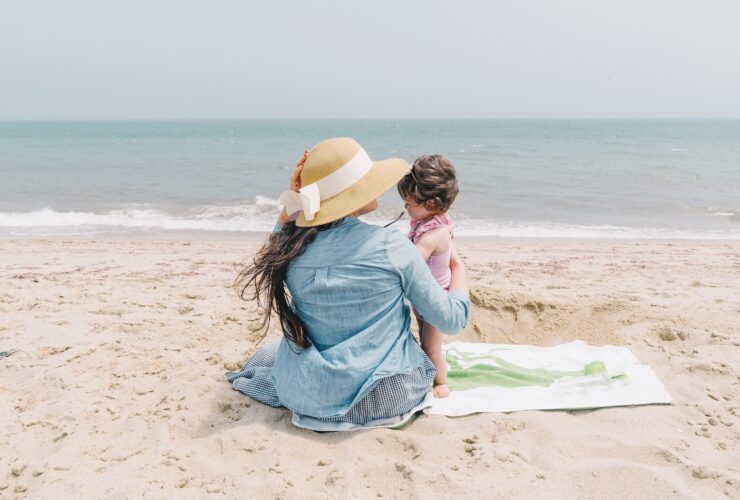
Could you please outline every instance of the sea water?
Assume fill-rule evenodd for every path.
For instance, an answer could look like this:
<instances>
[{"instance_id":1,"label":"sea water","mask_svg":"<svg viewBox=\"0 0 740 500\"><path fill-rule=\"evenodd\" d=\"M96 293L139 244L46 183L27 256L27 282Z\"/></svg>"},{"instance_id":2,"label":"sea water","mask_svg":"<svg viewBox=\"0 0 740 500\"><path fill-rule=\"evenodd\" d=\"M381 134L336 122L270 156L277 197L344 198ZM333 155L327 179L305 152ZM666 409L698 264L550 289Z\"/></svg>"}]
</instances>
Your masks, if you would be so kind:
<instances>
[{"instance_id":1,"label":"sea water","mask_svg":"<svg viewBox=\"0 0 740 500\"><path fill-rule=\"evenodd\" d=\"M385 120L150 121L62 122L0 122L0 238L239 237L271 230L278 213L277 201L301 152L327 137L354 137L375 160L396 157L411 161L419 155L441 153L448 157L457 169L460 192L451 212L459 236L586 238L639 238L740 239L740 120ZM386 224L403 212L402 201L393 189L381 198L379 210L366 218L371 223ZM403 230L408 224L400 220L396 226Z\"/></svg>"}]
</instances>

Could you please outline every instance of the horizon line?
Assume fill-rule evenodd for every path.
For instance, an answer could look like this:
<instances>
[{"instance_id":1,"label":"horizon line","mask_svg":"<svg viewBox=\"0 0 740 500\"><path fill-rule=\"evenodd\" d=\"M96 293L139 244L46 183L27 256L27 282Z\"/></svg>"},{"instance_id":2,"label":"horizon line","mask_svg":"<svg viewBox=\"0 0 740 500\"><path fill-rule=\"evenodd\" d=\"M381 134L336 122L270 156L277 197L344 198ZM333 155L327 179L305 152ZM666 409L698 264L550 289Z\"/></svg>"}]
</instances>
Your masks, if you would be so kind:
<instances>
[{"instance_id":1,"label":"horizon line","mask_svg":"<svg viewBox=\"0 0 740 500\"><path fill-rule=\"evenodd\" d=\"M336 117L302 117L298 118L276 117L230 118L84 118L20 119L0 119L0 123L64 123L107 122L183 122L206 121L387 121L391 120L408 121L440 121L444 120L455 121L468 121L481 120L492 121L496 120L509 121L591 121L599 120L608 121L632 121L707 120L740 120L740 116L694 117L690 116L674 117L666 117L657 116L653 117L354 117L350 118Z\"/></svg>"}]
</instances>

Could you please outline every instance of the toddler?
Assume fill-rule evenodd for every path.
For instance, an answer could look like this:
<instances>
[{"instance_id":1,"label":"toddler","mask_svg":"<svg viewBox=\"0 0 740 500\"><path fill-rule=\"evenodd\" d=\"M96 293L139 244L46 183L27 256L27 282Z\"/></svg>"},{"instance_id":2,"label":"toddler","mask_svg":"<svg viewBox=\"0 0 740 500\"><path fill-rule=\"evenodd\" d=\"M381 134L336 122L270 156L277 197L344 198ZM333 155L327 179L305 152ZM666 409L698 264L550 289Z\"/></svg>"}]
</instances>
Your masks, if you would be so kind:
<instances>
[{"instance_id":1,"label":"toddler","mask_svg":"<svg viewBox=\"0 0 740 500\"><path fill-rule=\"evenodd\" d=\"M405 207L411 219L408 237L414 243L429 266L434 277L445 290L449 289L451 277L450 262L452 251L453 227L447 212L458 193L455 170L452 164L442 155L421 156L414 162L410 171L398 184L398 190L405 203ZM446 360L442 352L442 333L417 314L422 348L436 367L434 395L440 398L448 396Z\"/></svg>"}]
</instances>

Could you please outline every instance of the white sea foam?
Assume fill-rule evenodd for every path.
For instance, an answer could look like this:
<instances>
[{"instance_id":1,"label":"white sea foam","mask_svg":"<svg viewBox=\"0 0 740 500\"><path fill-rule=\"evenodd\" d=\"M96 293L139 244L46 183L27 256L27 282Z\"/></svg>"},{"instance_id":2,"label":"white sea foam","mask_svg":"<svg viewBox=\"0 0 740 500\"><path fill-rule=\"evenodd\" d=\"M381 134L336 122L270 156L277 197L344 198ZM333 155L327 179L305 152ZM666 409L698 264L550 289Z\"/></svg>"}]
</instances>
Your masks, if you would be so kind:
<instances>
[{"instance_id":1,"label":"white sea foam","mask_svg":"<svg viewBox=\"0 0 740 500\"><path fill-rule=\"evenodd\" d=\"M490 222L480 221L475 223L470 221L456 224L458 236L516 238L597 239L645 239L666 240L677 239L700 240L740 240L740 230L724 231L695 230L672 228L648 227L634 227L607 225L583 225L541 222L537 223L499 222Z\"/></svg>"},{"instance_id":2,"label":"white sea foam","mask_svg":"<svg viewBox=\"0 0 740 500\"><path fill-rule=\"evenodd\" d=\"M49 208L26 212L0 212L0 237L58 237L71 236L91 238L101 235L162 234L175 231L242 234L268 232L272 230L278 213L278 205L276 200L259 195L252 204L226 206L206 205L195 207L179 213L172 213L149 206L139 206L102 212L56 211ZM609 239L657 239L740 240L740 228L731 230L719 231L650 227L633 227L609 225L584 225L543 222L523 222L468 219L461 217L455 219L456 235L463 237ZM398 212L387 209L382 212L370 214L366 219L369 223L384 225L398 217ZM404 232L408 226L405 218L392 226Z\"/></svg>"},{"instance_id":3,"label":"white sea foam","mask_svg":"<svg viewBox=\"0 0 740 500\"><path fill-rule=\"evenodd\" d=\"M711 217L717 217L728 218L740 221L740 208L730 208L726 206L722 207L714 206L709 206L707 207L699 207L695 209L698 213L701 213L707 215Z\"/></svg>"},{"instance_id":4,"label":"white sea foam","mask_svg":"<svg viewBox=\"0 0 740 500\"><path fill-rule=\"evenodd\" d=\"M3 230L14 229L13 234L30 234L52 230L56 233L64 234L60 229L69 229L70 233L95 232L114 233L118 230L179 231L250 232L259 232L270 231L274 225L275 217L268 217L259 210L259 205L248 205L231 207L205 206L185 214L170 214L164 211L153 209L140 209L114 210L101 213L85 212L58 212L48 208L30 212L0 212L0 234ZM269 212L275 212L274 208Z\"/></svg>"},{"instance_id":5,"label":"white sea foam","mask_svg":"<svg viewBox=\"0 0 740 500\"><path fill-rule=\"evenodd\" d=\"M740 218L740 210L726 209L718 209L711 211L710 215L717 217L727 217Z\"/></svg>"}]
</instances>

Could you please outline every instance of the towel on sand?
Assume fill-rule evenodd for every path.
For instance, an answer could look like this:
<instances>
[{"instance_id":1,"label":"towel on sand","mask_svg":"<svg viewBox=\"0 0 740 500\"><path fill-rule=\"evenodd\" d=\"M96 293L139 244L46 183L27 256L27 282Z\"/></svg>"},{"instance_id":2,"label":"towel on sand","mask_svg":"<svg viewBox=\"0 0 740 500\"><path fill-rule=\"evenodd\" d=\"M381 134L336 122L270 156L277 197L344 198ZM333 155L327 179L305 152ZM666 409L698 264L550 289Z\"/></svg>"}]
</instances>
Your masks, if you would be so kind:
<instances>
[{"instance_id":1,"label":"towel on sand","mask_svg":"<svg viewBox=\"0 0 740 500\"><path fill-rule=\"evenodd\" d=\"M584 409L621 406L671 403L670 396L651 368L641 364L628 348L613 346L592 346L580 341L549 347L541 347L525 345L506 345L456 342L444 346L448 365L448 384L452 392L448 398L432 400L424 413L457 416L481 412L509 412L527 410Z\"/></svg>"},{"instance_id":2,"label":"towel on sand","mask_svg":"<svg viewBox=\"0 0 740 500\"><path fill-rule=\"evenodd\" d=\"M341 423L325 423L319 431L357 430L375 427L402 427L419 411L429 414L459 416L482 412L510 412L526 410L588 409L608 407L671 403L670 396L651 368L641 364L628 348L613 346L592 346L580 341L550 347L454 342L444 346L448 367L448 384L452 392L448 398L438 399L429 394L423 402L407 414L390 419L360 425ZM293 423L302 427L300 419L293 418Z\"/></svg>"}]
</instances>

